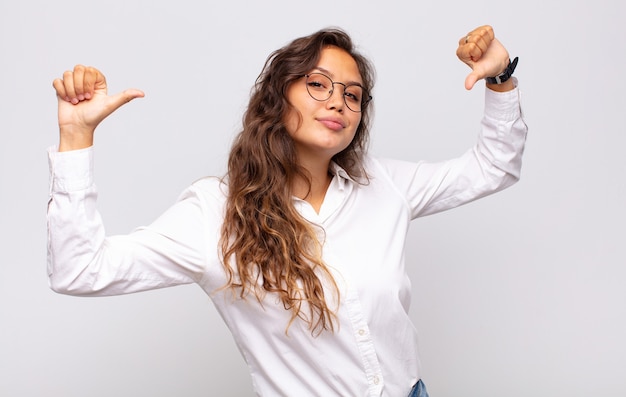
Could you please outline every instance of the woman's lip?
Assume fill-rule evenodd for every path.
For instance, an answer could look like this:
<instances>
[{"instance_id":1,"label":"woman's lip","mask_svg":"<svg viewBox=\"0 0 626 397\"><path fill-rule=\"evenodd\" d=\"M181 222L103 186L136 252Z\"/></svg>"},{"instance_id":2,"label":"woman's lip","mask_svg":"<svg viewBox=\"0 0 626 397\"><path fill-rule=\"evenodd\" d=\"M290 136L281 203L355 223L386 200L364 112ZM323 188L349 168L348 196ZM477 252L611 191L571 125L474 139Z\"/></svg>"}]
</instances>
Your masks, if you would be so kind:
<instances>
[{"instance_id":1,"label":"woman's lip","mask_svg":"<svg viewBox=\"0 0 626 397\"><path fill-rule=\"evenodd\" d=\"M318 121L328 128L334 131L338 131L344 128L343 124L340 120L328 118L319 118Z\"/></svg>"}]
</instances>

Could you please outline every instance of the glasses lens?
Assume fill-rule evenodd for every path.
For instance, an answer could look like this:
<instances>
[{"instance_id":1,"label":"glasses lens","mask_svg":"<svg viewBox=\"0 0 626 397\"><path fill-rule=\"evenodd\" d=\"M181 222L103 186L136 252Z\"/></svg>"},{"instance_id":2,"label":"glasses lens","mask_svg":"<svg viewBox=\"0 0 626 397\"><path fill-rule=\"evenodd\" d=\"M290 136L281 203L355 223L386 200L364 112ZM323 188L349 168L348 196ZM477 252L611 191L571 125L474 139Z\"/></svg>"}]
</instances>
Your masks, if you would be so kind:
<instances>
[{"instance_id":1,"label":"glasses lens","mask_svg":"<svg viewBox=\"0 0 626 397\"><path fill-rule=\"evenodd\" d=\"M350 110L357 112L361 112L361 107L364 96L364 92L363 88L357 85L350 85L345 88L344 95L344 99L346 104Z\"/></svg>"},{"instance_id":2,"label":"glasses lens","mask_svg":"<svg viewBox=\"0 0 626 397\"><path fill-rule=\"evenodd\" d=\"M332 81L327 76L317 73L313 73L308 75L306 85L307 83L307 89L310 95L315 99L319 101L324 101L330 98L333 88Z\"/></svg>"}]
</instances>

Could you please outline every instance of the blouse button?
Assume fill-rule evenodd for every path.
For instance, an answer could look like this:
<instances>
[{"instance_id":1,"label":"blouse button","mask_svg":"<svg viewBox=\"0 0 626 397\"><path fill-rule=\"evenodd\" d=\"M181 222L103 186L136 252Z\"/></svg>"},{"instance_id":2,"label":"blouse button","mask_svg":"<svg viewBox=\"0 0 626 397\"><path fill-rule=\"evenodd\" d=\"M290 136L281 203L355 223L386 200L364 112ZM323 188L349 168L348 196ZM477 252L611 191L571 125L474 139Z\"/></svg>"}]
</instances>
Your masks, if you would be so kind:
<instances>
[{"instance_id":1,"label":"blouse button","mask_svg":"<svg viewBox=\"0 0 626 397\"><path fill-rule=\"evenodd\" d=\"M362 336L365 334L365 330L364 329L360 329L358 332L359 335Z\"/></svg>"},{"instance_id":2,"label":"blouse button","mask_svg":"<svg viewBox=\"0 0 626 397\"><path fill-rule=\"evenodd\" d=\"M379 384L380 380L378 376L375 376L373 380L374 384L377 385Z\"/></svg>"}]
</instances>

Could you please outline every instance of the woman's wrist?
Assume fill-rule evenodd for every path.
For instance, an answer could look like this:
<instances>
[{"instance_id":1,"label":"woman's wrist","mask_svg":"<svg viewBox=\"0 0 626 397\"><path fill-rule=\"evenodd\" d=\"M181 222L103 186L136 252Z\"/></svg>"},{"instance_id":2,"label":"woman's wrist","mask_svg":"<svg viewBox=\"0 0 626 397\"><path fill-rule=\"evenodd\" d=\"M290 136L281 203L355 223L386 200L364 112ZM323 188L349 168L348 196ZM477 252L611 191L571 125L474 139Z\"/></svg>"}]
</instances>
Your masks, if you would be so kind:
<instances>
[{"instance_id":1,"label":"woman's wrist","mask_svg":"<svg viewBox=\"0 0 626 397\"><path fill-rule=\"evenodd\" d=\"M93 145L94 137L93 131L86 130L69 127L60 127L60 138L58 151L66 151L82 149L89 147Z\"/></svg>"},{"instance_id":2,"label":"woman's wrist","mask_svg":"<svg viewBox=\"0 0 626 397\"><path fill-rule=\"evenodd\" d=\"M499 92L506 92L514 89L515 85L513 79L510 79L505 82L498 84L496 84L486 83L486 87L494 91Z\"/></svg>"}]
</instances>

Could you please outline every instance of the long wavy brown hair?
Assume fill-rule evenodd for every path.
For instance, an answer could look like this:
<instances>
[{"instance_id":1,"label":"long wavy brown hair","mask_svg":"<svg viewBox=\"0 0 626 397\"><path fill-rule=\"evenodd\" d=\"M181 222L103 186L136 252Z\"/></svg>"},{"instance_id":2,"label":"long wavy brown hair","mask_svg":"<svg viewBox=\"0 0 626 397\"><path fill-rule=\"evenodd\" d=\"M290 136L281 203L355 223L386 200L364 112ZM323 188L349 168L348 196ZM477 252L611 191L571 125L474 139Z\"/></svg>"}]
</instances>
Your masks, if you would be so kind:
<instances>
[{"instance_id":1,"label":"long wavy brown hair","mask_svg":"<svg viewBox=\"0 0 626 397\"><path fill-rule=\"evenodd\" d=\"M297 317L306 321L312 334L318 334L324 330L334 331L335 311L327 303L327 293L333 294L338 305L339 295L337 285L322 258L322 250L323 230L304 219L294 207L291 186L295 179L301 178L310 184L310 175L298 162L294 145L283 121L288 111L293 108L286 98L287 87L317 66L321 52L325 47L334 46L344 50L356 61L365 89L372 91L375 70L368 60L357 52L350 37L341 29L325 29L305 37L299 38L270 54L252 90L247 110L243 117L243 129L235 139L229 156L227 177L228 193L221 242L224 264L228 277L227 287L231 287L244 299L251 291L260 303L265 293L277 294L286 310L292 310L292 315L286 330ZM355 179L367 177L361 160L368 144L371 104L362 110L361 120L354 138L347 148L334 156L333 160Z\"/></svg>"}]
</instances>

